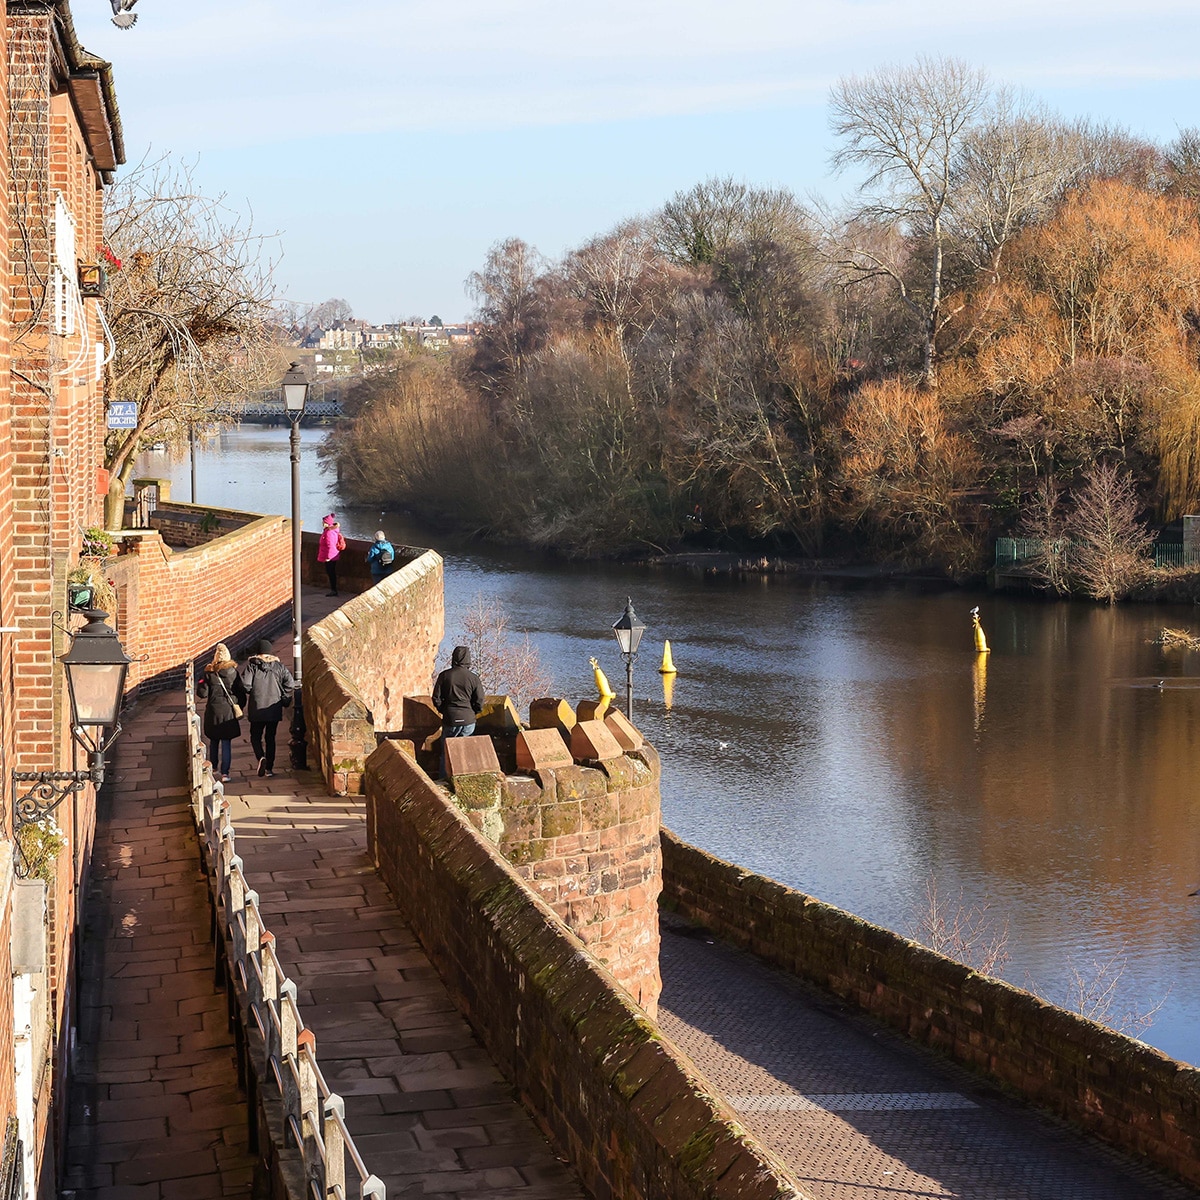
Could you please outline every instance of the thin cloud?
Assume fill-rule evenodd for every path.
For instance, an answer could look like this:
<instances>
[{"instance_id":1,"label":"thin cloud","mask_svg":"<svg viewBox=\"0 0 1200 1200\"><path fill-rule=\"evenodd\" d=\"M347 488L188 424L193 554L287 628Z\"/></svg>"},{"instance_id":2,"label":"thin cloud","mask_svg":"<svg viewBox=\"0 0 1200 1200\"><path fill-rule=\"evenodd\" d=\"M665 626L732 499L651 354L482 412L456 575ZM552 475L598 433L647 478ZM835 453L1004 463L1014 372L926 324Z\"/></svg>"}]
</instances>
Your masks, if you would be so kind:
<instances>
[{"instance_id":1,"label":"thin cloud","mask_svg":"<svg viewBox=\"0 0 1200 1200\"><path fill-rule=\"evenodd\" d=\"M162 144L193 148L259 144L317 135L383 133L434 120L449 126L499 129L757 109L823 101L831 79L930 50L930 30L937 29L937 48L985 65L1034 89L1111 80L1191 80L1200 74L1196 58L1164 49L1161 30L1169 26L1176 47L1193 43L1200 28L1196 7L1171 0L1148 0L1133 14L1126 2L1016 0L1001 9L936 0L915 4L876 0L797 4L792 0L752 0L736 13L714 0L611 0L606 4L564 5L558 0L471 0L434 10L406 0L347 0L337 5L311 0L210 0L204 6L148 2L138 28L127 34L110 29L99 0L77 0L77 23L88 47L115 59L119 95L134 109L129 133Z\"/></svg>"}]
</instances>

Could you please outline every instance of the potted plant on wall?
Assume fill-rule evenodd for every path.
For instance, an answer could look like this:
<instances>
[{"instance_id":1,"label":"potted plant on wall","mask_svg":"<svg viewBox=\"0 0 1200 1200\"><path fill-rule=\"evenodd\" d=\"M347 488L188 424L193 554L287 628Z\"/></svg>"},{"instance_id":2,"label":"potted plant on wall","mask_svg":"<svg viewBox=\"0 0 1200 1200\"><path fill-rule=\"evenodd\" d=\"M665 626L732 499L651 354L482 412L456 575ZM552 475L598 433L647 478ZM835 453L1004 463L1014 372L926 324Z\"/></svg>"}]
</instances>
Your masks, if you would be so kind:
<instances>
[{"instance_id":1,"label":"potted plant on wall","mask_svg":"<svg viewBox=\"0 0 1200 1200\"><path fill-rule=\"evenodd\" d=\"M102 561L114 555L115 551L115 541L111 534L100 526L92 526L84 529L81 550L81 559L97 559Z\"/></svg>"},{"instance_id":2,"label":"potted plant on wall","mask_svg":"<svg viewBox=\"0 0 1200 1200\"><path fill-rule=\"evenodd\" d=\"M115 554L116 546L114 538L100 526L90 526L83 531L79 563L67 575L68 606L77 610L96 608L110 613L115 612L116 595L113 583L108 577L105 564Z\"/></svg>"}]
</instances>

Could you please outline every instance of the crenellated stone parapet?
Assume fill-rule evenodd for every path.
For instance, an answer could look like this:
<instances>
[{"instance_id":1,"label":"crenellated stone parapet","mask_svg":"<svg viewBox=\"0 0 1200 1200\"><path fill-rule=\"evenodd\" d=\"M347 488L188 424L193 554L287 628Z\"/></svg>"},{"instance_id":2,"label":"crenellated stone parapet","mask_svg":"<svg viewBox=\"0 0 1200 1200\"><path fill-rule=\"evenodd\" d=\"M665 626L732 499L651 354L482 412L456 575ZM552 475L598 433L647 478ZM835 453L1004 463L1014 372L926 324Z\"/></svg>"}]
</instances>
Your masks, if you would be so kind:
<instances>
[{"instance_id":1,"label":"crenellated stone parapet","mask_svg":"<svg viewBox=\"0 0 1200 1200\"><path fill-rule=\"evenodd\" d=\"M661 888L660 765L657 753L619 713L602 720L564 722L570 738L559 722L542 729L523 729L506 698L492 697L480 725L494 730L447 742L447 776L452 798L474 826L495 845L515 870L652 1016L660 993L658 899ZM405 740L424 756L440 755L440 736L415 728ZM426 707L416 698L407 710L417 717ZM556 699L555 712L570 713L569 704Z\"/></svg>"}]
</instances>

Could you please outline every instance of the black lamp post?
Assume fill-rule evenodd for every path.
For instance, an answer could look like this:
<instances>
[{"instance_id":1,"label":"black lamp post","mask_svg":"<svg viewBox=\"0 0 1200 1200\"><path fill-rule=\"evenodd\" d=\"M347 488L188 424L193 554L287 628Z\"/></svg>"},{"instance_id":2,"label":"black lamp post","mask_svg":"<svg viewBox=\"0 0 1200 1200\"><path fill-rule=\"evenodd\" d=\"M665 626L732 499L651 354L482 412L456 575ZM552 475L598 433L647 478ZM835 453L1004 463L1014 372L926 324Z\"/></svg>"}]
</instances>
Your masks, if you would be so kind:
<instances>
[{"instance_id":1,"label":"black lamp post","mask_svg":"<svg viewBox=\"0 0 1200 1200\"><path fill-rule=\"evenodd\" d=\"M301 649L302 631L300 479L300 424L304 414L309 387L305 373L293 361L281 382L281 392L284 409L290 424L291 497L292 507L292 593L293 673L295 688L290 734L291 765L296 769L307 770L306 741L306 727L303 706Z\"/></svg>"},{"instance_id":2,"label":"black lamp post","mask_svg":"<svg viewBox=\"0 0 1200 1200\"><path fill-rule=\"evenodd\" d=\"M632 607L631 599L627 599L627 603L624 613L613 626L613 631L626 662L627 686L627 717L631 722L633 718L632 684L633 676L633 664L645 627L637 618Z\"/></svg>"},{"instance_id":3,"label":"black lamp post","mask_svg":"<svg viewBox=\"0 0 1200 1200\"><path fill-rule=\"evenodd\" d=\"M72 737L87 752L89 769L72 771L12 772L14 836L22 827L46 819L69 795L80 791L88 781L99 787L105 778L105 754L121 731L119 716L130 659L114 630L105 622L106 612L88 608L84 613L88 623L74 634L71 647L60 660L65 670L71 710ZM17 874L24 877L27 865L18 853ZM18 783L31 785L18 797Z\"/></svg>"}]
</instances>

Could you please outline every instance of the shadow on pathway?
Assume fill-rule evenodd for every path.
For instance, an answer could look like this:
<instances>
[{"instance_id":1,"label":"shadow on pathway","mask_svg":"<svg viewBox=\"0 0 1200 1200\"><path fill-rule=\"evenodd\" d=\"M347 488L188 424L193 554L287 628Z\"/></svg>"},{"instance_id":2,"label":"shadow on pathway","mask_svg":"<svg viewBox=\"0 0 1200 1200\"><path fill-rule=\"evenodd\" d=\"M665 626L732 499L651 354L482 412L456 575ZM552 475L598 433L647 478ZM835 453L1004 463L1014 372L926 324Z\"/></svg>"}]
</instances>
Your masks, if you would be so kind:
<instances>
[{"instance_id":1,"label":"shadow on pathway","mask_svg":"<svg viewBox=\"0 0 1200 1200\"><path fill-rule=\"evenodd\" d=\"M185 778L186 746L182 696L168 695L144 700L115 745L111 779L99 812L81 948L79 1041L71 1096L66 1175L61 1195L79 1200L190 1200L251 1196L255 1161L247 1150L247 1110L238 1087L234 1045L228 1026L225 992L215 987L207 882L201 870Z\"/></svg>"}]
</instances>

